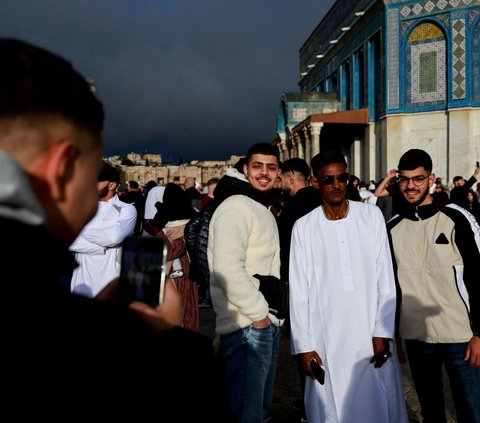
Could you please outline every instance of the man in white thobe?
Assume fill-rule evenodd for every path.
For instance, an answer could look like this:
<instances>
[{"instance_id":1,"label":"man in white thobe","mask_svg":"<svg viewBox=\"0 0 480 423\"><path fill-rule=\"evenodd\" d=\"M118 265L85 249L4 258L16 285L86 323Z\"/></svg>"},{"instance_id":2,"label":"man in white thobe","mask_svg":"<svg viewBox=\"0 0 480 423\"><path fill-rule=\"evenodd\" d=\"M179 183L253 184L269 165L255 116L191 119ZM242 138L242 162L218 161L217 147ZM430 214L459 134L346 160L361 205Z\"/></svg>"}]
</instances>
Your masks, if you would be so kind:
<instances>
[{"instance_id":1,"label":"man in white thobe","mask_svg":"<svg viewBox=\"0 0 480 423\"><path fill-rule=\"evenodd\" d=\"M348 177L346 161L340 152L326 150L312 159L312 183L322 194L323 204L297 221L293 229L290 258L290 307L292 354L299 354L306 374L305 407L309 423L332 422L347 423L354 422L387 423L408 421L400 370L395 350L394 335L396 300L394 277L384 218L377 206L345 200ZM325 369L325 382L322 386L313 376L311 365L313 359Z\"/></svg>"},{"instance_id":2,"label":"man in white thobe","mask_svg":"<svg viewBox=\"0 0 480 423\"><path fill-rule=\"evenodd\" d=\"M79 265L74 271L71 280L71 291L75 293L89 297L94 297L109 283L120 276L121 266L121 245L126 237L133 234L137 217L137 212L135 206L121 201L116 192L120 177L118 171L106 162L98 178L99 202L97 212L93 219L89 221L82 231L70 247L70 251L75 252L75 258Z\"/></svg>"}]
</instances>

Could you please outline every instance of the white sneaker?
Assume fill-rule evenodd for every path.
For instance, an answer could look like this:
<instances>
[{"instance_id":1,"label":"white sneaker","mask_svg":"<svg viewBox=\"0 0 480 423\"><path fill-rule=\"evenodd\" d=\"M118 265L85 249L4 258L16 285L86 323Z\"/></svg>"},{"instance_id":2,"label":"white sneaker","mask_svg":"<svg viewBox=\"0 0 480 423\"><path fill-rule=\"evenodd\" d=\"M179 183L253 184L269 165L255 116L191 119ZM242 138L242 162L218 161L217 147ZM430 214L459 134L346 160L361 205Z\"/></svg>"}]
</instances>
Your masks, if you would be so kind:
<instances>
[{"instance_id":1,"label":"white sneaker","mask_svg":"<svg viewBox=\"0 0 480 423\"><path fill-rule=\"evenodd\" d=\"M170 278L173 278L171 279L182 277L184 275L183 271L179 270L177 270L175 271L170 274Z\"/></svg>"}]
</instances>

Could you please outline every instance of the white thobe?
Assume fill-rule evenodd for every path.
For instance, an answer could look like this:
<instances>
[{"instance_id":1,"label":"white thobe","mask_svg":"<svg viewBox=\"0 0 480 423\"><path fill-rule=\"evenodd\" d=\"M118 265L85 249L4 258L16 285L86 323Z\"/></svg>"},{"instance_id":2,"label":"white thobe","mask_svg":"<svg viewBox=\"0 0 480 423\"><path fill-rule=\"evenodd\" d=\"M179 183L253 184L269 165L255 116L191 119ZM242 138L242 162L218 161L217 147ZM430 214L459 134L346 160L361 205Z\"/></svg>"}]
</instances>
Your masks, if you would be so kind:
<instances>
[{"instance_id":1,"label":"white thobe","mask_svg":"<svg viewBox=\"0 0 480 423\"><path fill-rule=\"evenodd\" d=\"M165 186L159 185L152 188L148 193L145 201L144 216L144 220L149 220L154 218L157 212L157 208L154 206L158 202L163 202L163 195L165 190ZM142 231L142 236L150 237L151 236L144 228Z\"/></svg>"},{"instance_id":2,"label":"white thobe","mask_svg":"<svg viewBox=\"0 0 480 423\"><path fill-rule=\"evenodd\" d=\"M360 422L385 423L408 422L400 370L393 340L389 344L394 356L379 369L369 362L373 355L372 337L394 338L394 326L396 303L396 294L392 264L384 218L379 208L373 205L350 201L350 210L346 218L335 221L326 220L321 206L297 221L293 229L290 254L290 307L292 354L316 351L322 359L325 371L325 384L321 385L310 377L306 377L305 405L309 423L337 422L341 423Z\"/></svg>"},{"instance_id":3,"label":"white thobe","mask_svg":"<svg viewBox=\"0 0 480 423\"><path fill-rule=\"evenodd\" d=\"M116 195L106 202L100 200L96 215L87 224L77 238L70 246L70 250L75 253L75 258L79 265L73 272L71 283L71 291L89 297L93 297L110 282L120 276L121 265L120 260L121 244L125 238L133 233L137 216L137 212L134 205L124 203Z\"/></svg>"},{"instance_id":4,"label":"white thobe","mask_svg":"<svg viewBox=\"0 0 480 423\"><path fill-rule=\"evenodd\" d=\"M155 204L163 201L163 195L165 190L165 186L158 185L152 188L148 193L145 202L144 219L153 219L157 211Z\"/></svg>"}]
</instances>

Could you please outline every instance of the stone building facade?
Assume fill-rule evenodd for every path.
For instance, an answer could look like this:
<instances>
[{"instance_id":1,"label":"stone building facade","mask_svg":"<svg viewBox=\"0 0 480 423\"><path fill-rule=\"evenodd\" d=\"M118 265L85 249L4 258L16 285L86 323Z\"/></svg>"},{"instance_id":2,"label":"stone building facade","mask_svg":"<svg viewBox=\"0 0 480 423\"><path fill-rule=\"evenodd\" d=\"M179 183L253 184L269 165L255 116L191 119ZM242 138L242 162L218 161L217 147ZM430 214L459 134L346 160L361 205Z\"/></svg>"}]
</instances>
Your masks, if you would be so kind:
<instances>
[{"instance_id":1,"label":"stone building facade","mask_svg":"<svg viewBox=\"0 0 480 423\"><path fill-rule=\"evenodd\" d=\"M300 93L283 93L277 115L277 138L273 141L278 145L284 159L297 156L309 159L321 150L332 147L342 149L348 161L350 172L365 180L381 180L389 168L395 168L402 153L411 148L422 148L432 156L435 173L449 182L456 175L470 176L480 155L480 0L424 0L410 1L388 0L337 0L308 38L300 49Z\"/></svg>"},{"instance_id":2,"label":"stone building facade","mask_svg":"<svg viewBox=\"0 0 480 423\"><path fill-rule=\"evenodd\" d=\"M214 177L220 178L225 174L227 167L233 167L242 156L231 156L230 159L223 161L195 161L177 166L171 165L162 165L161 155L143 155L135 153L131 153L126 157L133 165L128 165L122 164L125 158L118 156L113 156L104 158L120 170L122 182L134 180L143 185L152 180L161 186L171 182L182 185L187 177L195 177L204 187L208 180Z\"/></svg>"}]
</instances>

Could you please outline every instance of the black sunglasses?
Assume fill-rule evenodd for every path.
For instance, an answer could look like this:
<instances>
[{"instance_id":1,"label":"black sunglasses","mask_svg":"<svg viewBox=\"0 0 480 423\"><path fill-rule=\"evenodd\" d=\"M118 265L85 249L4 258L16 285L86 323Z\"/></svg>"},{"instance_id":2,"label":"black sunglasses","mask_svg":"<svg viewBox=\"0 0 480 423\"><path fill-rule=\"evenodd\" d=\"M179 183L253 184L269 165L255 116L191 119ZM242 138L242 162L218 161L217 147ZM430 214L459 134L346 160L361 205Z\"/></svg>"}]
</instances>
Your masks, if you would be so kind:
<instances>
[{"instance_id":1,"label":"black sunglasses","mask_svg":"<svg viewBox=\"0 0 480 423\"><path fill-rule=\"evenodd\" d=\"M349 174L347 173L341 173L343 174L335 175L328 175L323 177L319 179L319 182L323 184L324 185L329 185L333 184L336 179L339 183L345 183L347 182L349 178Z\"/></svg>"}]
</instances>

